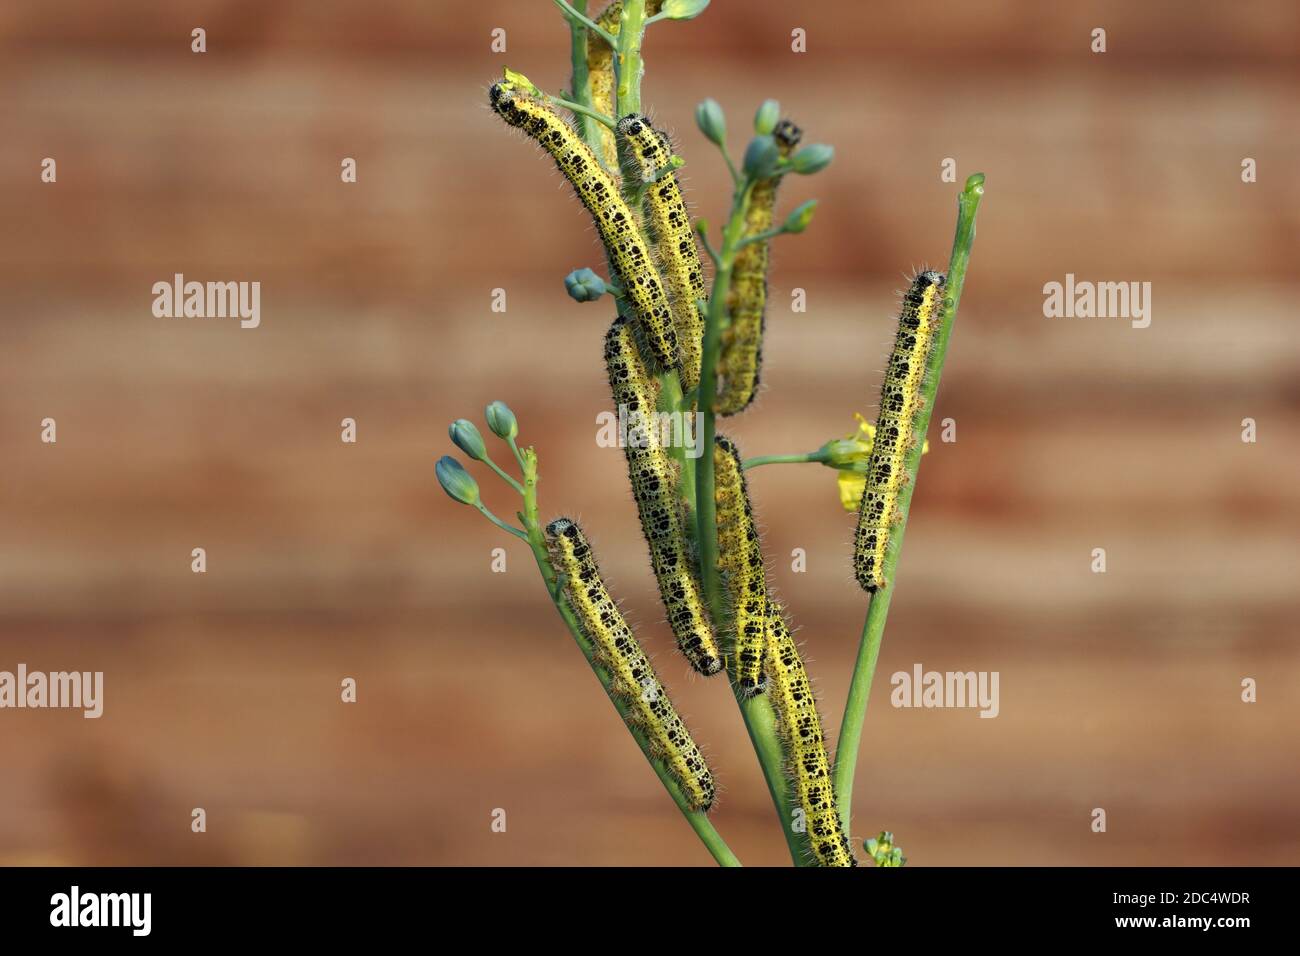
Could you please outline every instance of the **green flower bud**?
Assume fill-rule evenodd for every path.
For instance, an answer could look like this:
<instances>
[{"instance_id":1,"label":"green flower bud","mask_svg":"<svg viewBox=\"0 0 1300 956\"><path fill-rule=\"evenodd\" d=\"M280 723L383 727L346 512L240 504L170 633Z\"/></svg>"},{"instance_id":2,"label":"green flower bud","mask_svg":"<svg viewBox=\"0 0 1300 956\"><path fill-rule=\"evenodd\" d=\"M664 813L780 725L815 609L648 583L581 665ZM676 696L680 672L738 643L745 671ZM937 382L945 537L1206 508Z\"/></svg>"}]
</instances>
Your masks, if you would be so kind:
<instances>
[{"instance_id":1,"label":"green flower bud","mask_svg":"<svg viewBox=\"0 0 1300 956\"><path fill-rule=\"evenodd\" d=\"M483 460L486 456L486 448L481 434L475 425L466 419L459 419L449 427L449 434L453 442L473 460Z\"/></svg>"},{"instance_id":2,"label":"green flower bud","mask_svg":"<svg viewBox=\"0 0 1300 956\"><path fill-rule=\"evenodd\" d=\"M696 109L696 119L697 125L703 134L711 141L720 147L725 145L726 131L725 116L721 107L714 99L708 98L700 103Z\"/></svg>"},{"instance_id":3,"label":"green flower bud","mask_svg":"<svg viewBox=\"0 0 1300 956\"><path fill-rule=\"evenodd\" d=\"M664 0L661 6L660 16L668 19L681 20L688 20L697 17L709 6L710 0Z\"/></svg>"},{"instance_id":4,"label":"green flower bud","mask_svg":"<svg viewBox=\"0 0 1300 956\"><path fill-rule=\"evenodd\" d=\"M780 118L780 107L778 101L769 98L760 106L755 115L754 122L754 131L760 135L767 135L773 133Z\"/></svg>"},{"instance_id":5,"label":"green flower bud","mask_svg":"<svg viewBox=\"0 0 1300 956\"><path fill-rule=\"evenodd\" d=\"M601 277L588 268L583 268L572 272L566 276L564 281L566 290L571 298L579 302L585 302L597 300L608 291L608 287Z\"/></svg>"},{"instance_id":6,"label":"green flower bud","mask_svg":"<svg viewBox=\"0 0 1300 956\"><path fill-rule=\"evenodd\" d=\"M806 175L812 174L820 171L830 164L833 158L834 148L825 144L811 144L797 151L790 161L790 167L793 172Z\"/></svg>"},{"instance_id":7,"label":"green flower bud","mask_svg":"<svg viewBox=\"0 0 1300 956\"><path fill-rule=\"evenodd\" d=\"M855 437L830 440L818 450L823 464L831 468L865 474L872 446L871 442Z\"/></svg>"},{"instance_id":8,"label":"green flower bud","mask_svg":"<svg viewBox=\"0 0 1300 956\"><path fill-rule=\"evenodd\" d=\"M799 206L790 213L782 227L785 232L792 233L799 233L805 230L811 221L817 204L817 200L809 200Z\"/></svg>"},{"instance_id":9,"label":"green flower bud","mask_svg":"<svg viewBox=\"0 0 1300 956\"><path fill-rule=\"evenodd\" d=\"M512 439L518 435L518 426L516 418L512 411L505 403L498 400L493 402L487 406L485 416L490 429L497 437L507 440Z\"/></svg>"},{"instance_id":10,"label":"green flower bud","mask_svg":"<svg viewBox=\"0 0 1300 956\"><path fill-rule=\"evenodd\" d=\"M446 493L456 501L476 507L480 502L479 487L474 479L457 460L449 456L443 456L436 464L435 469L438 481Z\"/></svg>"},{"instance_id":11,"label":"green flower bud","mask_svg":"<svg viewBox=\"0 0 1300 956\"><path fill-rule=\"evenodd\" d=\"M780 158L779 150L775 141L771 135L760 135L751 140L745 152L743 162L743 169L745 174L752 179L767 179L772 175Z\"/></svg>"}]
</instances>

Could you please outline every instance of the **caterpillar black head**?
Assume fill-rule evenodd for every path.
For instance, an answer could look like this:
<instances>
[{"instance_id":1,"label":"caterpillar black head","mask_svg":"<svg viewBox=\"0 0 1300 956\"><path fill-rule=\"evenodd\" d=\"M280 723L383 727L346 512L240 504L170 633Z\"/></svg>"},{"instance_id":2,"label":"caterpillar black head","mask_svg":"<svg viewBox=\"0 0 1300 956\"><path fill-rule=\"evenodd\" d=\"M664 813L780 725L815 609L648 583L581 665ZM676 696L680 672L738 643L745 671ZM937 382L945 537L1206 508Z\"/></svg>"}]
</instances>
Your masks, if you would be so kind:
<instances>
[{"instance_id":1,"label":"caterpillar black head","mask_svg":"<svg viewBox=\"0 0 1300 956\"><path fill-rule=\"evenodd\" d=\"M792 151L801 142L803 131L788 119L782 119L774 129L773 134L779 146L786 153Z\"/></svg>"},{"instance_id":2,"label":"caterpillar black head","mask_svg":"<svg viewBox=\"0 0 1300 956\"><path fill-rule=\"evenodd\" d=\"M618 121L616 129L618 134L626 137L639 135L645 127L651 127L648 118L640 114L629 114Z\"/></svg>"},{"instance_id":3,"label":"caterpillar black head","mask_svg":"<svg viewBox=\"0 0 1300 956\"><path fill-rule=\"evenodd\" d=\"M580 532L576 524L571 520L565 517L556 518L545 527L546 534L549 538L553 538L563 536L571 538L575 538L579 536Z\"/></svg>"}]
</instances>

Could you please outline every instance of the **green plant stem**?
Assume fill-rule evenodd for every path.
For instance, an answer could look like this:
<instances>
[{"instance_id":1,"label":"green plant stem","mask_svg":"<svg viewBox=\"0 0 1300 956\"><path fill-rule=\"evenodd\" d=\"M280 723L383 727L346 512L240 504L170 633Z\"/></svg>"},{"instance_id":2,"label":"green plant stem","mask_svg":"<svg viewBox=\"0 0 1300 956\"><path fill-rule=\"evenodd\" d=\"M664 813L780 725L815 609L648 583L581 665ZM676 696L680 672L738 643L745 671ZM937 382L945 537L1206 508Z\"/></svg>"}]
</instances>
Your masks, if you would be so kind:
<instances>
[{"instance_id":1,"label":"green plant stem","mask_svg":"<svg viewBox=\"0 0 1300 956\"><path fill-rule=\"evenodd\" d=\"M848 830L855 771L869 696L895 585L891 583L871 596L836 748L833 784L843 826ZM915 433L923 438L927 432L964 283L975 234L975 218L983 192L984 176L979 172L969 177L959 198L958 221L946 280L942 318L927 360L926 377L921 388L922 402L915 421ZM889 548L883 563L883 575L887 581L894 582L912 497L923 451L924 441L918 441L907 456L905 473L898 504L900 519L892 533Z\"/></svg>"},{"instance_id":2,"label":"green plant stem","mask_svg":"<svg viewBox=\"0 0 1300 956\"><path fill-rule=\"evenodd\" d=\"M570 28L571 66L570 94L576 104L591 109L590 81L588 63L588 50L589 32L587 27L574 17L565 16ZM592 133L584 113L579 113L576 122L580 133L588 145L592 145ZM587 0L575 0L571 4L575 13L586 16Z\"/></svg>"},{"instance_id":3,"label":"green plant stem","mask_svg":"<svg viewBox=\"0 0 1300 956\"><path fill-rule=\"evenodd\" d=\"M784 463L825 463L829 460L829 456L823 450L819 449L811 452L796 454L780 454L754 457L743 462L743 467L747 470L764 465Z\"/></svg>"},{"instance_id":4,"label":"green plant stem","mask_svg":"<svg viewBox=\"0 0 1300 956\"><path fill-rule=\"evenodd\" d=\"M648 741L640 730L628 722L629 708L613 694L611 677L597 661L594 649L583 633L575 615L565 599L554 570L551 566L539 515L537 496L537 458L533 449L527 448L520 454L524 475L524 509L521 515L527 532L526 536L550 598L584 656L639 747L667 792L714 859L721 866L735 867L742 865L704 812L690 808L680 788L662 762L652 755Z\"/></svg>"},{"instance_id":5,"label":"green plant stem","mask_svg":"<svg viewBox=\"0 0 1300 956\"><path fill-rule=\"evenodd\" d=\"M615 52L618 65L616 94L617 118L641 112L640 90L644 67L641 57L641 49L645 26L645 0L623 0L619 33L616 39Z\"/></svg>"},{"instance_id":6,"label":"green plant stem","mask_svg":"<svg viewBox=\"0 0 1300 956\"><path fill-rule=\"evenodd\" d=\"M712 619L719 631L725 631L729 618L718 571L718 552L713 448L716 431L717 366L722 330L728 318L727 305L736 251L745 231L752 181L743 180L737 184L729 220L723 230L723 244L717 255L715 276L706 312L698 403L702 416L701 455L695 467L695 497L696 535L702 583ZM773 707L765 695L746 697L736 693L737 703L757 756L793 861L800 866L808 862L801 835L792 830L794 821L782 746L778 737Z\"/></svg>"}]
</instances>

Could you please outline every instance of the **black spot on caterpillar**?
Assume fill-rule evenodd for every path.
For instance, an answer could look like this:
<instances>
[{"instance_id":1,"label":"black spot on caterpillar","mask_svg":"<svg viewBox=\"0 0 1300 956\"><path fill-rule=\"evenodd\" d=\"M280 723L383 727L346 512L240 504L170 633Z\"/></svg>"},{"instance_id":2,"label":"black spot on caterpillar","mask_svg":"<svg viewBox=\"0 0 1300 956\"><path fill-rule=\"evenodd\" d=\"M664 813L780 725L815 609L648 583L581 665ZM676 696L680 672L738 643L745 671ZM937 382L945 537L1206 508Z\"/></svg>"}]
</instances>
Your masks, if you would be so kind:
<instances>
[{"instance_id":1,"label":"black spot on caterpillar","mask_svg":"<svg viewBox=\"0 0 1300 956\"><path fill-rule=\"evenodd\" d=\"M704 274L688 212L675 174L672 170L673 151L666 135L652 127L647 117L632 114L619 121L616 132L623 138L629 168L624 171L627 178L645 184L644 205L661 273L669 289L681 361L682 389L688 391L697 386L700 374L703 327L696 301L706 298Z\"/></svg>"},{"instance_id":2,"label":"black spot on caterpillar","mask_svg":"<svg viewBox=\"0 0 1300 956\"><path fill-rule=\"evenodd\" d=\"M733 612L733 626L729 662L732 679L743 694L750 695L762 691L765 686L763 663L768 617L768 595L765 564L744 477L742 461L736 446L728 437L715 435L715 491L718 532L719 568L723 573Z\"/></svg>"},{"instance_id":3,"label":"black spot on caterpillar","mask_svg":"<svg viewBox=\"0 0 1300 956\"><path fill-rule=\"evenodd\" d=\"M857 866L850 843L840 824L820 718L810 682L779 603L768 602L768 641L765 665L770 679L769 695L778 718L778 724L798 804L804 810L807 838L814 859L822 866Z\"/></svg>"},{"instance_id":4,"label":"black spot on caterpillar","mask_svg":"<svg viewBox=\"0 0 1300 956\"><path fill-rule=\"evenodd\" d=\"M944 274L925 270L915 277L910 289L904 296L897 335L885 374L873 447L868 460L865 491L860 506L855 538L855 575L860 585L869 593L888 586L883 569L893 529L899 518L898 505L907 454L915 444L914 419L920 405L920 390L924 379L930 347L941 316Z\"/></svg>"},{"instance_id":5,"label":"black spot on caterpillar","mask_svg":"<svg viewBox=\"0 0 1300 956\"><path fill-rule=\"evenodd\" d=\"M628 464L630 481L663 603L680 650L699 673L712 676L723 668L720 653L705 607L702 592L688 549L681 504L677 496L677 466L662 445L658 428L640 429L644 442L626 442L624 450ZM643 363L628 320L620 315L606 335L605 356L615 406L625 406L629 415L652 416L656 408L655 391Z\"/></svg>"},{"instance_id":6,"label":"black spot on caterpillar","mask_svg":"<svg viewBox=\"0 0 1300 956\"><path fill-rule=\"evenodd\" d=\"M553 158L592 217L627 298L635 312L647 347L658 365L665 370L679 367L678 345L669 301L649 252L649 244L641 234L637 220L621 195L619 186L569 124L547 105L523 93L510 80L492 85L488 96L493 109L509 124L520 129L538 142Z\"/></svg>"},{"instance_id":7,"label":"black spot on caterpillar","mask_svg":"<svg viewBox=\"0 0 1300 956\"><path fill-rule=\"evenodd\" d=\"M722 385L718 402L718 414L734 415L748 407L756 395L760 377L770 255L769 242L762 242L746 246L736 255L728 301L730 324L723 332L719 368ZM773 213L780 176L756 183L752 190L747 216L746 235L753 235L772 229ZM788 120L782 120L773 132L782 158L788 156L800 142L803 132Z\"/></svg>"},{"instance_id":8,"label":"black spot on caterpillar","mask_svg":"<svg viewBox=\"0 0 1300 956\"><path fill-rule=\"evenodd\" d=\"M604 584L592 550L578 525L565 517L552 521L546 529L550 561L568 602L593 649L597 661L611 677L610 693L628 705L628 721L643 731L654 757L661 759L678 784L692 809L707 811L715 799L713 776L692 736L677 712L645 653Z\"/></svg>"}]
</instances>

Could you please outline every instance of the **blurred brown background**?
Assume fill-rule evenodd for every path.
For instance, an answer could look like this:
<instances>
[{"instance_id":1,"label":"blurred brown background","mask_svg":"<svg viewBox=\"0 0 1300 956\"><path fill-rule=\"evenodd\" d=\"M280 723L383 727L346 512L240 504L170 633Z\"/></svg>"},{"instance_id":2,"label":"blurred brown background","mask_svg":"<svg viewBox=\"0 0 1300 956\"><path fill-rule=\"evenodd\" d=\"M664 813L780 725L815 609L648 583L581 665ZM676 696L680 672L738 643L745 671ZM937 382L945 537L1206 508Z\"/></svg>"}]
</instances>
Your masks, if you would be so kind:
<instances>
[{"instance_id":1,"label":"blurred brown background","mask_svg":"<svg viewBox=\"0 0 1300 956\"><path fill-rule=\"evenodd\" d=\"M595 446L595 417L609 402L598 351L610 308L570 302L559 280L574 267L601 264L591 227L549 163L484 109L486 87L507 63L553 91L567 81L567 34L551 2L45 2L0 7L0 187L5 227L0 238L0 670L105 670L106 716L95 722L68 711L0 711L0 863L703 864L710 861L660 789L549 606L527 551L442 494L432 474L451 420L504 398L543 458L543 510L582 518L610 579L707 749L723 789L715 823L747 864L783 864L786 853L739 717L723 685L689 678L664 626L618 451ZM956 418L958 442L936 445L923 470L870 712L854 812L856 837L892 828L914 864L1300 863L1300 658L1296 592L1300 143L1300 15L1291 0L1239 4L717 3L699 20L651 28L644 100L678 139L695 213L719 222L727 202L722 167L691 121L693 104L711 94L727 108L737 152L756 103L771 95L838 159L823 175L789 184L783 201L823 200L814 226L776 246L764 396L730 431L749 455L812 449L873 411L903 273L947 261L957 186L939 181L943 158L989 177L972 267L935 419ZM777 586L800 624L830 731L836 730L865 605L848 568L853 517L839 510L831 471L790 465L756 471L751 482ZM928 669L1000 671L1001 716L890 708L888 676L918 661ZM261 281L263 324L153 318L151 284L179 272L191 279ZM1042 286L1070 272L1090 281L1152 281L1153 321L1044 319ZM508 515L516 504L480 470L489 504ZM359 703L339 703L340 680L357 678ZM341 418L358 420L358 444L339 442ZM359 182L340 183L340 159L357 158ZM208 833L190 833L190 808L207 809ZM1107 548L1109 573L1090 573L1092 548ZM208 573L190 573L190 550L207 548ZM1108 810L1108 833L1090 833L1091 808ZM1259 680L1259 703L1239 701L1245 676ZM1258 420L1258 443L1240 442L1241 418ZM39 182L45 156L58 160L58 184ZM193 27L207 29L207 54L189 52ZM40 443L44 417L58 420L58 444ZM507 29L507 55L490 52L492 28ZM1108 30L1108 53L1089 52L1095 26ZM793 287L807 290L807 314L789 312ZM794 547L807 549L808 573L789 572ZM1241 183L1242 158L1258 161L1259 182ZM792 28L807 30L808 53L790 52ZM490 572L495 547L508 550L508 573ZM506 834L489 831L494 807L508 811ZM489 310L496 287L507 289L508 312Z\"/></svg>"}]
</instances>

